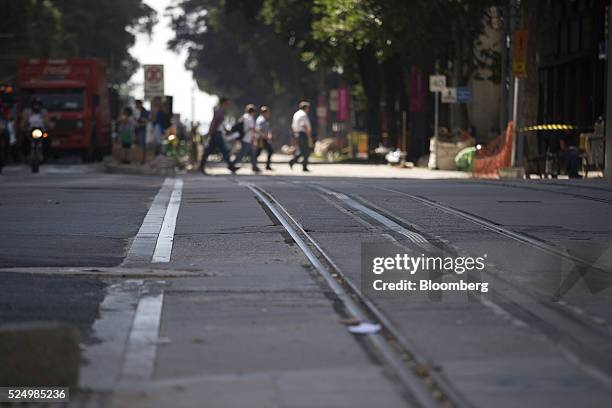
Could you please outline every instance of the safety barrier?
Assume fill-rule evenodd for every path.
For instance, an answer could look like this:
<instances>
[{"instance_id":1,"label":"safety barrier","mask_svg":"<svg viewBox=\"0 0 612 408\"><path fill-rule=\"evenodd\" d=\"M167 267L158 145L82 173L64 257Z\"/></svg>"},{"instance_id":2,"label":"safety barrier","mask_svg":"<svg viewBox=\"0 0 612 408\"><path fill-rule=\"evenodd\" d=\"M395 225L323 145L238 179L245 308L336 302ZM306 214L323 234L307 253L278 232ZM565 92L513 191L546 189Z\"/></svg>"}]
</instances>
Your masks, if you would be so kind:
<instances>
[{"instance_id":1,"label":"safety barrier","mask_svg":"<svg viewBox=\"0 0 612 408\"><path fill-rule=\"evenodd\" d=\"M484 153L479 153L475 158L472 172L474 177L481 178L499 178L499 172L500 168L510 167L512 159L512 152L515 136L514 125L511 121L508 125L504 135L499 136L485 146L483 150Z\"/></svg>"}]
</instances>

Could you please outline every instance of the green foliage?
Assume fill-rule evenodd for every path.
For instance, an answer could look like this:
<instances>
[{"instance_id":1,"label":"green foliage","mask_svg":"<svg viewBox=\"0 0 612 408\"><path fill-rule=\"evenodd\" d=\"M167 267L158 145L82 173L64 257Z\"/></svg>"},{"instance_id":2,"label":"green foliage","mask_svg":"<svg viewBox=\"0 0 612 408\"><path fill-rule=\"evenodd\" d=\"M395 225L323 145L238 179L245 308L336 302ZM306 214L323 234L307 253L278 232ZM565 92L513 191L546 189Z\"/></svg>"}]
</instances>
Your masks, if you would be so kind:
<instances>
[{"instance_id":1,"label":"green foliage","mask_svg":"<svg viewBox=\"0 0 612 408\"><path fill-rule=\"evenodd\" d=\"M486 11L500 1L494 0L431 0L427 1L409 0L314 0L312 11L312 37L325 45L328 52L337 57L336 64L350 63L351 59L346 50L359 51L366 46L373 47L378 63L397 56L407 63L431 67L436 60L440 61L445 65L446 61L453 61L465 67L465 76L469 77L475 69L490 61L485 55L474 55L474 47L489 20Z\"/></svg>"},{"instance_id":2,"label":"green foliage","mask_svg":"<svg viewBox=\"0 0 612 408\"><path fill-rule=\"evenodd\" d=\"M499 54L479 43L480 37L491 22L487 11L502 0L213 0L181 0L174 10L173 22L177 37L170 44L171 48L187 47L189 52L188 67L192 69L200 86L209 92L227 95L241 104L251 101L272 104L269 99L291 104L302 95L315 95L315 85L336 86L341 83L350 85L364 103L368 133L375 139L380 135L380 105L385 102L389 132L397 131L397 106L406 111L409 91L406 81L411 66L418 66L427 76L438 62L442 72L452 76L458 84L465 84L478 72L481 79L499 80Z\"/></svg>"},{"instance_id":3,"label":"green foliage","mask_svg":"<svg viewBox=\"0 0 612 408\"><path fill-rule=\"evenodd\" d=\"M62 56L80 56L104 58L109 65L113 83L120 84L126 82L138 66L138 62L131 57L128 51L135 41L135 34L139 32L150 32L156 21L156 12L141 0L107 0L102 2L94 1L70 0L55 0L62 14L63 25L65 32L62 45Z\"/></svg>"},{"instance_id":4,"label":"green foliage","mask_svg":"<svg viewBox=\"0 0 612 408\"><path fill-rule=\"evenodd\" d=\"M331 50L343 44L359 50L366 44L375 44L377 48L381 47L380 41L382 32L382 9L381 4L375 1L349 0L315 0L313 13L316 17L312 25L314 38L327 44Z\"/></svg>"},{"instance_id":5,"label":"green foliage","mask_svg":"<svg viewBox=\"0 0 612 408\"><path fill-rule=\"evenodd\" d=\"M188 52L187 67L192 70L200 88L212 93L229 97L233 102L232 107L235 115L242 111L242 107L248 103L271 106L276 118L287 117L290 111L295 109L298 100L313 93L313 75L300 60L300 50L293 47L282 37L276 34L273 27L263 22L260 13L263 5L262 1L228 0L183 0L170 10L173 26L176 34L169 47L176 50L186 48Z\"/></svg>"},{"instance_id":6,"label":"green foliage","mask_svg":"<svg viewBox=\"0 0 612 408\"><path fill-rule=\"evenodd\" d=\"M11 34L0 38L0 44L10 57L2 61L3 72L14 72L16 59L20 57L97 57L105 59L109 65L113 83L120 84L126 81L139 65L129 54L128 50L135 43L135 34L139 32L150 32L156 21L156 12L141 0L116 0L94 1L72 0L0 0L0 8L3 12L0 18L0 33Z\"/></svg>"},{"instance_id":7,"label":"green foliage","mask_svg":"<svg viewBox=\"0 0 612 408\"><path fill-rule=\"evenodd\" d=\"M19 1L7 0L0 0L0 40L0 47L2 51L2 60L0 60L0 80L14 75L17 57L26 56L43 56L52 55L59 51L59 46L63 33L61 22L61 14L58 8L49 0L23 0Z\"/></svg>"}]
</instances>

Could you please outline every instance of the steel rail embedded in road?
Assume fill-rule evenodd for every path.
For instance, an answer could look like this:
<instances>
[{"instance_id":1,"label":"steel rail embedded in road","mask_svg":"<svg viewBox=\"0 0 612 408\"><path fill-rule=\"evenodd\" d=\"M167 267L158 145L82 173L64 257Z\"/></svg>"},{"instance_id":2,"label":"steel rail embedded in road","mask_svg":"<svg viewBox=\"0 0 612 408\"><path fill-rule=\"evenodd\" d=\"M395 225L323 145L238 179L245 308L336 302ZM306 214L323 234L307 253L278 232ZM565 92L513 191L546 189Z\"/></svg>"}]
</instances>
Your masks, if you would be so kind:
<instances>
[{"instance_id":1,"label":"steel rail embedded in road","mask_svg":"<svg viewBox=\"0 0 612 408\"><path fill-rule=\"evenodd\" d=\"M594 262L590 262L547 244L543 242L493 223L487 220L425 198L413 195L396 190L382 187L375 187L375 188L404 196L431 207L470 221L496 233L521 243L529 245L547 253L562 257L575 263L583 267L596 269L602 272L610 274L612 272L600 265Z\"/></svg>"},{"instance_id":2,"label":"steel rail embedded in road","mask_svg":"<svg viewBox=\"0 0 612 408\"><path fill-rule=\"evenodd\" d=\"M586 270L591 269L604 274L610 275L612 272L604 266L580 258L538 240L503 227L492 222L465 212L422 197L415 196L401 191L382 187L374 187L380 190L386 191L401 195L428 206L442 211L457 217L463 218L497 234L514 240L525 245L530 246L549 254L560 257L573 262ZM576 307L568 304L566 310L576 315L583 314L583 312L576 313ZM561 287L558 292L552 300L560 301L564 293ZM583 274L575 274L575 279L567 282L568 286L574 283Z\"/></svg>"},{"instance_id":3,"label":"steel rail embedded in road","mask_svg":"<svg viewBox=\"0 0 612 408\"><path fill-rule=\"evenodd\" d=\"M504 306L485 298L478 298L484 306L499 314L501 310L505 316L513 316L512 320L520 325L532 326L541 332L583 368L587 372L603 383L612 385L612 359L603 359L591 350L580 346L581 343L605 345L609 344L610 336L608 332L604 333L590 322L579 319L572 307L562 308L556 305L547 305L533 302L531 295L523 293L522 289L493 274L487 274L499 284L505 286L505 291L491 290L498 297L504 300ZM306 183L311 187L324 192L338 198L341 195L350 199L346 194L316 185L312 183ZM408 194L389 189L376 188L404 195ZM521 304L532 301L532 307L527 308ZM400 223L408 224L399 217L394 216ZM370 208L364 204L371 211L378 212L378 209ZM379 217L375 218L387 217L379 212ZM585 341L589 335L589 341ZM582 341L576 342L577 338Z\"/></svg>"},{"instance_id":4,"label":"steel rail embedded in road","mask_svg":"<svg viewBox=\"0 0 612 408\"><path fill-rule=\"evenodd\" d=\"M417 364L427 364L423 358L416 358L414 351L406 347L407 342L378 308L362 296L352 281L347 277L318 244L274 197L262 188L252 183L240 183L248 187L282 225L305 255L315 269L342 303L351 316L361 322L370 321L370 315L376 318L377 322L385 329L389 336L404 352L412 357ZM439 406L440 400L445 400L457 407L467 407L472 406L445 381L433 371L427 374L438 391L438 396L434 396L435 390L429 388L414 372L414 367L409 368L398 353L386 338L380 333L372 333L367 335L372 344L382 359L393 371L401 383L420 406L427 407ZM324 266L320 259L321 257L329 266ZM331 274L336 274L340 279L334 278ZM354 298L358 299L357 303Z\"/></svg>"},{"instance_id":5,"label":"steel rail embedded in road","mask_svg":"<svg viewBox=\"0 0 612 408\"><path fill-rule=\"evenodd\" d=\"M612 200L604 198L589 196L591 195L580 194L572 192L555 190L549 188L545 188L542 186L549 185L564 188L572 187L575 188L579 188L610 192L612 190L587 186L569 186L565 184L557 183L551 183L545 184L541 183L529 184L530 185L513 183L505 181L470 180L468 183L492 186L499 186L518 189L543 192L550 194L554 194L572 197L578 199L598 202L606 204L612 204Z\"/></svg>"},{"instance_id":6,"label":"steel rail embedded in road","mask_svg":"<svg viewBox=\"0 0 612 408\"><path fill-rule=\"evenodd\" d=\"M377 221L393 231L408 238L412 242L418 245L428 243L427 239L420 234L409 230L394 221L363 205L344 194L333 191L316 184L308 183L312 187L329 195L331 195L344 202L350 207L367 215L371 218Z\"/></svg>"}]
</instances>

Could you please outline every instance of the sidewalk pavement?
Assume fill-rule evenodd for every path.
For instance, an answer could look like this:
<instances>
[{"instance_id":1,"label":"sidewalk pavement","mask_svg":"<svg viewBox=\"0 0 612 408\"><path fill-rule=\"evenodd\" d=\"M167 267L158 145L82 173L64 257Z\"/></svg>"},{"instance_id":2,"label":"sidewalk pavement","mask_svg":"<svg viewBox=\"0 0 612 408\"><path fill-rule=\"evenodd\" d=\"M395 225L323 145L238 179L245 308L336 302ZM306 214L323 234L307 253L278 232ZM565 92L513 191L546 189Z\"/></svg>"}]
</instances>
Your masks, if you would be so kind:
<instances>
[{"instance_id":1,"label":"sidewalk pavement","mask_svg":"<svg viewBox=\"0 0 612 408\"><path fill-rule=\"evenodd\" d=\"M176 171L173 159L163 156L157 156L156 158L144 164L138 162L122 163L110 158L104 161L104 172L113 174L117 173L139 175L151 175L173 177L176 173Z\"/></svg>"},{"instance_id":2,"label":"sidewalk pavement","mask_svg":"<svg viewBox=\"0 0 612 408\"><path fill-rule=\"evenodd\" d=\"M349 163L328 163L318 160L313 160L309 165L310 172L303 172L301 163L294 165L292 170L288 164L290 156L275 153L272 164L272 171L264 170L265 166L264 157L260 155L259 166L262 170L261 176L304 176L327 177L372 178L385 178L390 179L394 178L409 179L466 179L472 177L470 172L455 171L433 170L418 167L410 168L402 168L385 164L374 164L365 162L361 164ZM206 170L209 175L213 176L230 174L225 163L209 162ZM254 175L247 162L241 164L241 169L236 173L240 175Z\"/></svg>"}]
</instances>

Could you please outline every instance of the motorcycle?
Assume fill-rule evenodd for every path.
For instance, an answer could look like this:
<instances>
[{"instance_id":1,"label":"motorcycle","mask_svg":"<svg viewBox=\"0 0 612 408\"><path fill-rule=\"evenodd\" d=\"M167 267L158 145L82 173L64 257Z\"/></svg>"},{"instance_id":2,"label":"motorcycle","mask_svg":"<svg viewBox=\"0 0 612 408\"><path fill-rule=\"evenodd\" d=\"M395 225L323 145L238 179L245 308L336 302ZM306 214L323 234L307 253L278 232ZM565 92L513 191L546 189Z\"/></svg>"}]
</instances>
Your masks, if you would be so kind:
<instances>
[{"instance_id":1,"label":"motorcycle","mask_svg":"<svg viewBox=\"0 0 612 408\"><path fill-rule=\"evenodd\" d=\"M0 175L1 173L6 161L8 156L9 148L9 135L6 126L6 122L0 119Z\"/></svg>"},{"instance_id":2,"label":"motorcycle","mask_svg":"<svg viewBox=\"0 0 612 408\"><path fill-rule=\"evenodd\" d=\"M44 157L44 142L48 137L48 133L42 128L37 127L31 129L30 136L31 141L30 158L31 166L33 174L39 172L40 165L43 161Z\"/></svg>"},{"instance_id":3,"label":"motorcycle","mask_svg":"<svg viewBox=\"0 0 612 408\"><path fill-rule=\"evenodd\" d=\"M6 155L8 149L6 148L5 144L5 138L2 132L0 132L0 175L2 172L2 168L3 170Z\"/></svg>"}]
</instances>

